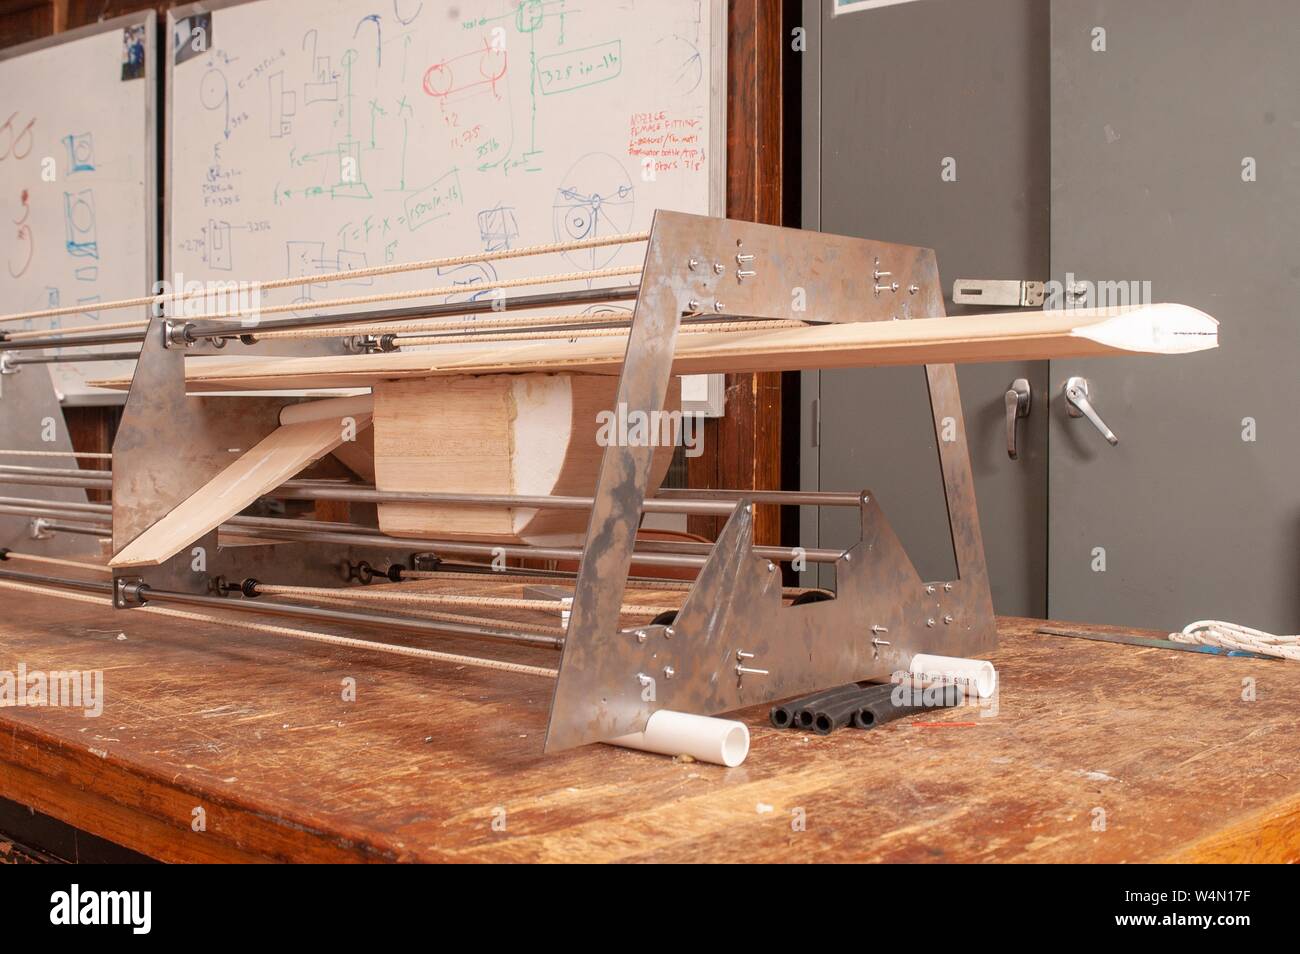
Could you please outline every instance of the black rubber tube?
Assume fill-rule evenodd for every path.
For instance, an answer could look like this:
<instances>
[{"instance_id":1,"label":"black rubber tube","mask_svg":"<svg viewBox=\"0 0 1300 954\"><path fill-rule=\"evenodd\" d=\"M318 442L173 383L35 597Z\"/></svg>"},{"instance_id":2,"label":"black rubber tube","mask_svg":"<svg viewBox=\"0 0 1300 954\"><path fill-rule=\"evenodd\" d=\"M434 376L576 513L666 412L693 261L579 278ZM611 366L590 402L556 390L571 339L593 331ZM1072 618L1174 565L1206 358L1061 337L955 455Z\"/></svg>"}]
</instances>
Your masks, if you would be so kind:
<instances>
[{"instance_id":1,"label":"black rubber tube","mask_svg":"<svg viewBox=\"0 0 1300 954\"><path fill-rule=\"evenodd\" d=\"M962 690L956 686L946 686L941 689L940 705L895 705L892 690L899 687L904 699L910 696L914 698L924 693L930 694L934 690L888 686L891 691L882 698L865 701L852 716L852 723L856 728L869 729L915 713L956 706L962 701Z\"/></svg>"},{"instance_id":2,"label":"black rubber tube","mask_svg":"<svg viewBox=\"0 0 1300 954\"><path fill-rule=\"evenodd\" d=\"M813 729L816 721L817 712L841 701L858 698L865 688L863 684L851 683L830 691L800 700L795 717L796 726L803 729Z\"/></svg>"},{"instance_id":3,"label":"black rubber tube","mask_svg":"<svg viewBox=\"0 0 1300 954\"><path fill-rule=\"evenodd\" d=\"M872 684L860 688L858 692L838 697L834 697L814 709L809 727L819 735L826 735L850 723L858 711L864 706L882 699L888 701L893 688L891 684Z\"/></svg>"},{"instance_id":4,"label":"black rubber tube","mask_svg":"<svg viewBox=\"0 0 1300 954\"><path fill-rule=\"evenodd\" d=\"M778 728L798 727L798 712L806 706L815 705L830 696L859 688L857 683L850 683L791 700L772 707L769 716L772 725Z\"/></svg>"}]
</instances>

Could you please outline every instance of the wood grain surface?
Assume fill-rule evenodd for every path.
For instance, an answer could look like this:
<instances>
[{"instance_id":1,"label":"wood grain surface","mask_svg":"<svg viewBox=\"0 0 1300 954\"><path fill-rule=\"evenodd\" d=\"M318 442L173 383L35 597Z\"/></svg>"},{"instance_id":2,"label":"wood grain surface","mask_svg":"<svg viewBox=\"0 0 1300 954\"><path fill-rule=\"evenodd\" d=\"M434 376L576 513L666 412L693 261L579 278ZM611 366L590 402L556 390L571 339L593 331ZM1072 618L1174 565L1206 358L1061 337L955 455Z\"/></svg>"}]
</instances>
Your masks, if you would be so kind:
<instances>
[{"instance_id":1,"label":"wood grain surface","mask_svg":"<svg viewBox=\"0 0 1300 954\"><path fill-rule=\"evenodd\" d=\"M867 733L846 729L826 738L771 729L762 708L741 712L754 738L748 762L733 770L596 745L548 758L541 753L551 681L301 643L271 636L0 590L0 669L102 669L107 701L98 720L67 709L0 708L0 795L163 860L592 861L1289 861L1300 859L1300 777L1294 761L1300 723L1300 666L1034 635L1033 620L1003 619L996 662L1003 683L995 714L912 718ZM489 648L494 656L555 665L551 651ZM438 647L485 655L482 646L448 639ZM356 679L356 702L341 700L342 679ZM204 808L206 832L191 831L194 808ZM496 582L493 593L523 592Z\"/></svg>"}]
</instances>

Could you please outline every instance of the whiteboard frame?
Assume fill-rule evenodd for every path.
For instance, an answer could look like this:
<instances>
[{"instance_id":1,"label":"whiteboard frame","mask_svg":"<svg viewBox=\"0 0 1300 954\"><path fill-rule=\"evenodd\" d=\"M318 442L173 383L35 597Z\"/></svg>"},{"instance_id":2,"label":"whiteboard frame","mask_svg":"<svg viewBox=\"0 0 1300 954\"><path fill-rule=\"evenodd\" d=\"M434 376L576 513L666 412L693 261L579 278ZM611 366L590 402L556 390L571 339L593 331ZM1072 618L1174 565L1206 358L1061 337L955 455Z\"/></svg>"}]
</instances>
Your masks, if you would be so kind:
<instances>
[{"instance_id":1,"label":"whiteboard frame","mask_svg":"<svg viewBox=\"0 0 1300 954\"><path fill-rule=\"evenodd\" d=\"M156 11L150 9L128 14L37 39L21 45L0 50L0 63L29 54L78 41L85 38L141 24L145 25L146 55L154 60L154 71L149 70L147 61L145 74L146 98L144 138L147 157L145 168L145 193L153 214L146 216L145 228L146 254L146 272L139 295L149 294L159 277L159 235L158 222L161 206L158 190L158 133L162 117L158 112L159 53ZM119 406L125 403L127 394L117 391L100 394L64 394L60 407L95 406Z\"/></svg>"},{"instance_id":2,"label":"whiteboard frame","mask_svg":"<svg viewBox=\"0 0 1300 954\"><path fill-rule=\"evenodd\" d=\"M726 215L727 154L728 32L727 0L700 0L708 5L710 20L710 148L717 162L710 161L708 187L710 216ZM162 257L164 274L171 275L172 179L173 131L173 85L174 55L171 45L175 22L198 13L210 13L261 0L200 0L172 8L167 11L166 32L161 48L165 81L163 197L162 202ZM361 311L375 311L379 309L361 309Z\"/></svg>"}]
</instances>

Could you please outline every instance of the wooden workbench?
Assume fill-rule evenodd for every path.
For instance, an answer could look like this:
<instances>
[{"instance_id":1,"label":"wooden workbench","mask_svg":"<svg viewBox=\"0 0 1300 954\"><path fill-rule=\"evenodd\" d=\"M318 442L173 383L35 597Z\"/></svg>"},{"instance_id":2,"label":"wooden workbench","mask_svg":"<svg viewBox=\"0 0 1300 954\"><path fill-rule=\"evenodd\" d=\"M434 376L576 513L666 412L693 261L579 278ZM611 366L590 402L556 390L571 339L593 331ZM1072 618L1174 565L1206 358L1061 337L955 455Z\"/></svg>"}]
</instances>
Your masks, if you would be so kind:
<instances>
[{"instance_id":1,"label":"wooden workbench","mask_svg":"<svg viewBox=\"0 0 1300 954\"><path fill-rule=\"evenodd\" d=\"M744 766L726 769L597 745L554 756L541 754L551 681L311 644L12 591L0 591L0 670L104 670L106 702L100 719L66 709L0 708L0 796L152 857L169 861L270 860L365 861L994 861L1297 860L1300 856L1300 665L1147 649L1033 634L1036 620L1001 619L1001 688L996 714L907 720L869 732L844 730L826 738L771 729L763 707L744 712L754 743ZM550 666L559 661L553 651L525 649L517 657ZM342 701L342 680L356 679L357 701ZM1255 701L1243 701L1244 680L1254 680ZM481 647L449 642L449 650L482 652ZM191 830L200 807L207 831Z\"/></svg>"}]
</instances>

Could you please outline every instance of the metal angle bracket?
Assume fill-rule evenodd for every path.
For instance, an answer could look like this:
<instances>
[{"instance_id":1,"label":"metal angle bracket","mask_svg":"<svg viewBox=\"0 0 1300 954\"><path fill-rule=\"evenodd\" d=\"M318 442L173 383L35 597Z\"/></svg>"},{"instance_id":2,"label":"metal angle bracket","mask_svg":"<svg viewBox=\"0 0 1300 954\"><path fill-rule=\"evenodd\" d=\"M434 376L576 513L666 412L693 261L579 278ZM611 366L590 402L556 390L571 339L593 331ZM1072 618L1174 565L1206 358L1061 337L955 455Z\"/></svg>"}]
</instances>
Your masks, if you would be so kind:
<instances>
[{"instance_id":1,"label":"metal angle bracket","mask_svg":"<svg viewBox=\"0 0 1300 954\"><path fill-rule=\"evenodd\" d=\"M996 633L955 366L925 366L958 580L923 583L873 498L864 495L862 540L837 563L838 591L834 601L783 607L780 569L753 554L753 506L743 500L729 519L672 626L621 631L619 615L648 482L649 448L610 445L604 453L548 727L546 750L554 751L640 730L659 707L708 715L845 682L884 677L922 651L956 655L985 654L996 646ZM662 411L681 315L701 313L839 322L941 317L945 310L933 250L661 211L655 215L617 399L631 410Z\"/></svg>"}]
</instances>

